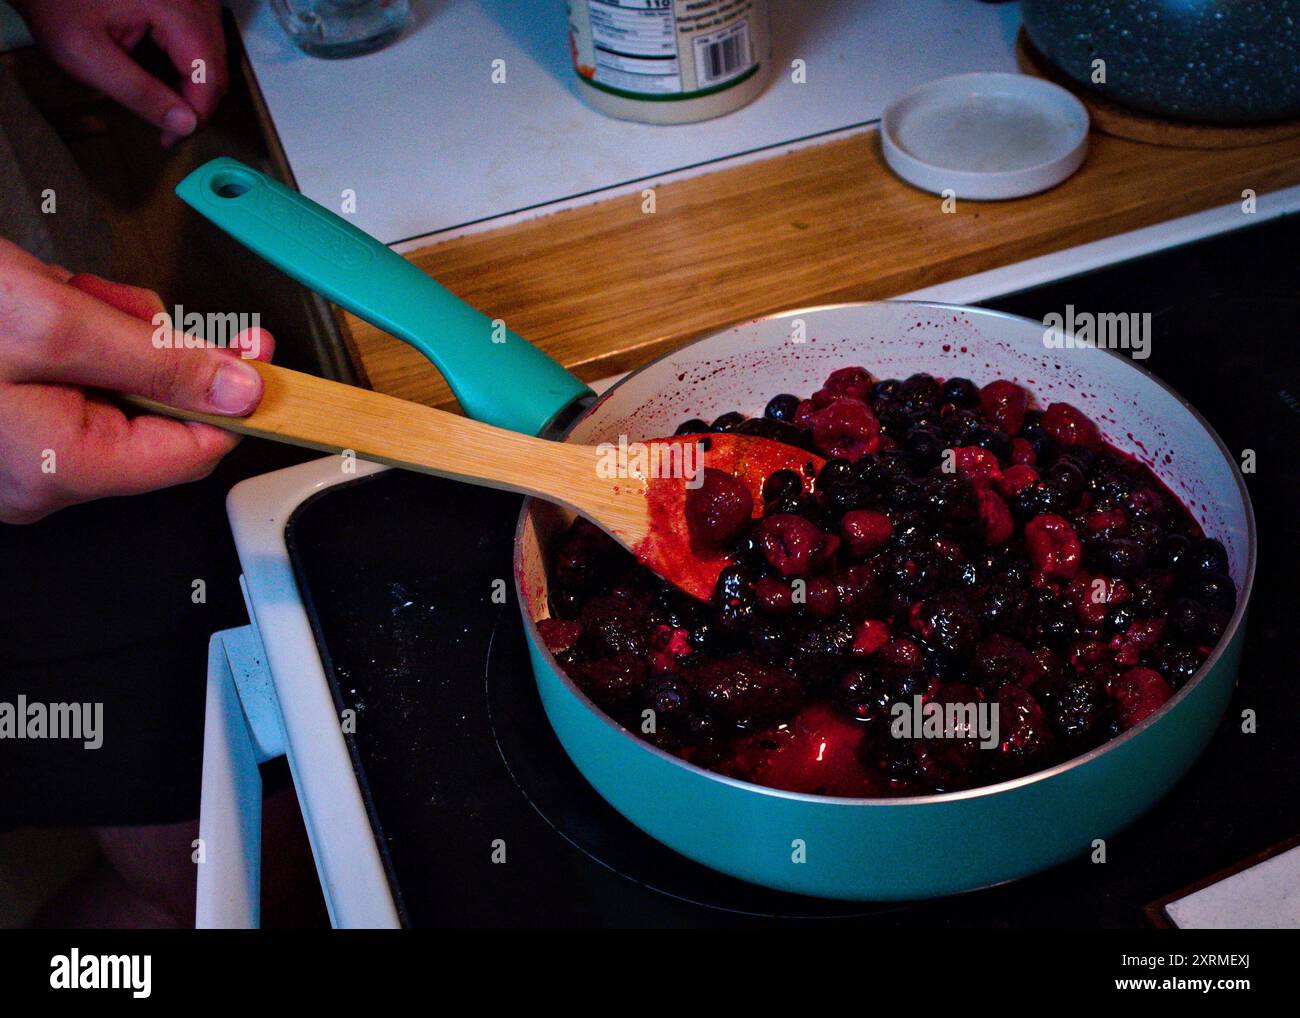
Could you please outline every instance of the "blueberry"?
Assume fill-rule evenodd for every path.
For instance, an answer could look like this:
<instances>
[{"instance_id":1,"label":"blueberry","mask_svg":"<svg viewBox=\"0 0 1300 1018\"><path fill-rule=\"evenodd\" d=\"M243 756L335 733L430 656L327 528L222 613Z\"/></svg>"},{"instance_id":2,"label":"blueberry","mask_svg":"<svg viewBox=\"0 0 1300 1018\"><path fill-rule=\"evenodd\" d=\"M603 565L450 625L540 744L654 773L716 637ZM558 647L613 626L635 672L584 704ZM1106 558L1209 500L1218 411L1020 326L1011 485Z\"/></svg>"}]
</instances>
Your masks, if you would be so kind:
<instances>
[{"instance_id":1,"label":"blueberry","mask_svg":"<svg viewBox=\"0 0 1300 1018\"><path fill-rule=\"evenodd\" d=\"M673 434L678 435L686 435L706 433L712 430L707 422L697 418L686 421L679 425Z\"/></svg>"},{"instance_id":2,"label":"blueberry","mask_svg":"<svg viewBox=\"0 0 1300 1018\"><path fill-rule=\"evenodd\" d=\"M854 468L852 462L844 458L832 458L826 462L817 476L815 486L817 492L828 491L834 484L851 481L854 475Z\"/></svg>"},{"instance_id":3,"label":"blueberry","mask_svg":"<svg viewBox=\"0 0 1300 1018\"><path fill-rule=\"evenodd\" d=\"M943 402L958 407L969 408L977 406L979 402L979 390L971 380L963 377L953 377L946 380L943 384L941 397Z\"/></svg>"},{"instance_id":4,"label":"blueberry","mask_svg":"<svg viewBox=\"0 0 1300 1018\"><path fill-rule=\"evenodd\" d=\"M900 387L898 395L904 409L910 412L929 410L937 410L941 397L941 387L935 378L925 373L917 373L908 377Z\"/></svg>"},{"instance_id":5,"label":"blueberry","mask_svg":"<svg viewBox=\"0 0 1300 1018\"><path fill-rule=\"evenodd\" d=\"M1179 567L1193 574L1215 573L1225 575L1229 573L1229 563L1226 551L1222 543L1215 539L1205 539L1194 544L1189 550L1188 554L1179 561Z\"/></svg>"},{"instance_id":6,"label":"blueberry","mask_svg":"<svg viewBox=\"0 0 1300 1018\"><path fill-rule=\"evenodd\" d=\"M1215 572L1206 572L1199 575L1188 584L1189 595L1206 606L1226 612L1234 612L1236 605L1236 590L1230 578L1223 574Z\"/></svg>"},{"instance_id":7,"label":"blueberry","mask_svg":"<svg viewBox=\"0 0 1300 1018\"><path fill-rule=\"evenodd\" d=\"M946 444L944 436L938 428L931 426L920 426L912 429L906 436L905 447L914 464L921 470L929 469L937 463Z\"/></svg>"},{"instance_id":8,"label":"blueberry","mask_svg":"<svg viewBox=\"0 0 1300 1018\"><path fill-rule=\"evenodd\" d=\"M793 422L795 413L801 401L797 396L787 393L783 393L775 396L769 401L764 410L764 417L777 421L789 423Z\"/></svg>"},{"instance_id":9,"label":"blueberry","mask_svg":"<svg viewBox=\"0 0 1300 1018\"><path fill-rule=\"evenodd\" d=\"M980 428L970 433L967 437L967 443L991 452L1003 463L1008 462L1011 454L1011 438L1003 432L986 428Z\"/></svg>"},{"instance_id":10,"label":"blueberry","mask_svg":"<svg viewBox=\"0 0 1300 1018\"><path fill-rule=\"evenodd\" d=\"M1118 578L1130 578L1142 572L1146 564L1146 553L1141 544L1134 540L1126 538L1118 538L1103 542L1092 549L1090 556L1095 569L1107 576Z\"/></svg>"},{"instance_id":11,"label":"blueberry","mask_svg":"<svg viewBox=\"0 0 1300 1018\"><path fill-rule=\"evenodd\" d=\"M732 411L723 414L714 420L711 426L711 430L715 432L729 432L734 431L746 421L746 417L742 414L736 411Z\"/></svg>"},{"instance_id":12,"label":"blueberry","mask_svg":"<svg viewBox=\"0 0 1300 1018\"><path fill-rule=\"evenodd\" d=\"M762 488L762 495L765 502L770 502L788 498L796 498L803 493L803 480L796 472L788 469L782 469L774 472L765 479Z\"/></svg>"},{"instance_id":13,"label":"blueberry","mask_svg":"<svg viewBox=\"0 0 1300 1018\"><path fill-rule=\"evenodd\" d=\"M1187 535L1180 533L1173 533L1165 537L1157 548L1153 563L1158 568L1173 570L1179 566L1184 556L1188 553L1192 546L1192 541Z\"/></svg>"},{"instance_id":14,"label":"blueberry","mask_svg":"<svg viewBox=\"0 0 1300 1018\"><path fill-rule=\"evenodd\" d=\"M878 381L873 387L872 392L872 402L884 399L893 399L897 397L902 385L901 381L892 378Z\"/></svg>"}]
</instances>

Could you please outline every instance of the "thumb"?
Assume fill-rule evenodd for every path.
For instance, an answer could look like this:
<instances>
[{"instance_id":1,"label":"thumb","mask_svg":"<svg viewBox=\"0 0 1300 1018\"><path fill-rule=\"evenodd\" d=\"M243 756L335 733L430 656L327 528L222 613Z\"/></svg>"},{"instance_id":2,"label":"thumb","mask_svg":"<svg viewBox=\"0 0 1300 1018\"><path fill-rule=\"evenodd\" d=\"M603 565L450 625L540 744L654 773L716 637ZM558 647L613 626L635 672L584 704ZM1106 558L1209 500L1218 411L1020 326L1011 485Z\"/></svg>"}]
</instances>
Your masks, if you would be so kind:
<instances>
[{"instance_id":1,"label":"thumb","mask_svg":"<svg viewBox=\"0 0 1300 1018\"><path fill-rule=\"evenodd\" d=\"M57 312L46 317L43 341L33 346L42 352L23 367L24 380L92 386L141 396L178 408L235 416L250 413L262 396L262 379L252 365L203 346L198 338L172 329L169 318L159 310L150 322L140 320L70 285L50 284L60 287Z\"/></svg>"}]
</instances>

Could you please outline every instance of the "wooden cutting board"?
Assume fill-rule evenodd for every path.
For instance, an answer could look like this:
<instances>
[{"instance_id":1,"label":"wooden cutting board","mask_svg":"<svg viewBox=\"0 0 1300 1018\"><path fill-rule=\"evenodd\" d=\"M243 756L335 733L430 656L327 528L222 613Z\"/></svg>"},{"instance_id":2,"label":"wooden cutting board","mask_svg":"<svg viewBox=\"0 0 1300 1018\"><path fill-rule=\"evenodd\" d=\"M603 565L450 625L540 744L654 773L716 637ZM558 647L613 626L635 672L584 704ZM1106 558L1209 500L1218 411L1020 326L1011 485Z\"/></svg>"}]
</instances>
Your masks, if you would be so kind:
<instances>
[{"instance_id":1,"label":"wooden cutting board","mask_svg":"<svg viewBox=\"0 0 1300 1018\"><path fill-rule=\"evenodd\" d=\"M655 191L654 213L645 213L641 194L619 197L513 226L448 241L412 253L413 261L470 303L507 323L588 381L628 370L691 339L746 318L822 303L885 298L1222 205L1241 204L1243 190L1252 189L1266 208L1268 192L1300 183L1300 136L1248 148L1197 150L1162 147L1093 132L1089 156L1078 173L1054 190L1005 202L957 201L955 212L943 212L940 198L905 185L883 165L875 131L663 186ZM415 351L351 316L343 316L344 330L371 385L383 392L441 407L454 406L449 391L434 369Z\"/></svg>"}]
</instances>

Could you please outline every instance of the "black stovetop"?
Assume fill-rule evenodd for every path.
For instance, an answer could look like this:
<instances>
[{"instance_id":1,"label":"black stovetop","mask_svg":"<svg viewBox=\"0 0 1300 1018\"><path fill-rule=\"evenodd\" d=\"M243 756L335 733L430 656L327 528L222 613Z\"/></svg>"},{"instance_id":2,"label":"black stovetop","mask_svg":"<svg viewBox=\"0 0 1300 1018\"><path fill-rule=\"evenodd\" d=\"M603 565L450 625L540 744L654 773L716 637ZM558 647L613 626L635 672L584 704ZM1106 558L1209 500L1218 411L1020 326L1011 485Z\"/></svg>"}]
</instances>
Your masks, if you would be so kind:
<instances>
[{"instance_id":1,"label":"black stovetop","mask_svg":"<svg viewBox=\"0 0 1300 1018\"><path fill-rule=\"evenodd\" d=\"M359 723L349 743L404 921L410 926L756 926L834 922L881 926L1142 926L1144 905L1295 833L1300 771L1294 723L1300 712L1293 636L1300 568L1300 363L1293 346L1300 337L1300 216L1294 216L989 302L989 306L1036 318L1065 309L1153 313L1151 368L1199 408L1233 450L1254 449L1259 472L1247 476L1259 523L1261 551L1239 687L1218 735L1187 777L1155 809L1113 840L1103 866L1081 859L1015 884L941 901L884 905L829 902L764 890L714 873L660 846L622 819L586 785L551 733L536 694L509 578L518 497L396 471L328 489L300 508L289 527L290 549L339 707L355 708ZM1258 734L1240 732L1240 712L1249 706L1259 716ZM501 579L513 601L492 603ZM492 861L503 844L506 863Z\"/></svg>"}]
</instances>

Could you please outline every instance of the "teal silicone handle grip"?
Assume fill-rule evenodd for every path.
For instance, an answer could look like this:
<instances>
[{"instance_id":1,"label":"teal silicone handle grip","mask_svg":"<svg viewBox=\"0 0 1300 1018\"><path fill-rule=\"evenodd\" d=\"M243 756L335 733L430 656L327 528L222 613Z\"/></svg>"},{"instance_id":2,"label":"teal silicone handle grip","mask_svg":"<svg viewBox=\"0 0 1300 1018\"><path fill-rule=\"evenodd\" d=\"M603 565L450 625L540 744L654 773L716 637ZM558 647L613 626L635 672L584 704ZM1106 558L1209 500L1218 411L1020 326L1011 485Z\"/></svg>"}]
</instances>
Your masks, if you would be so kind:
<instances>
[{"instance_id":1,"label":"teal silicone handle grip","mask_svg":"<svg viewBox=\"0 0 1300 1018\"><path fill-rule=\"evenodd\" d=\"M178 196L228 234L306 286L419 350L440 370L467 415L516 432L539 434L566 406L591 393L587 386L540 350L469 305L373 237L309 199L236 160L224 157L205 163L176 185Z\"/></svg>"}]
</instances>

